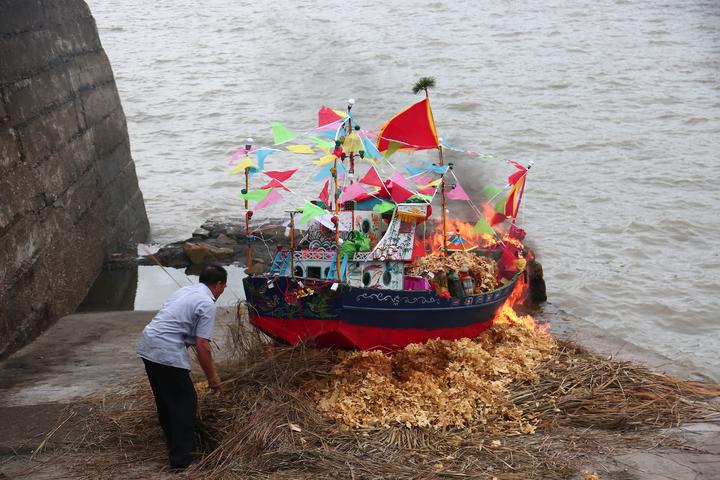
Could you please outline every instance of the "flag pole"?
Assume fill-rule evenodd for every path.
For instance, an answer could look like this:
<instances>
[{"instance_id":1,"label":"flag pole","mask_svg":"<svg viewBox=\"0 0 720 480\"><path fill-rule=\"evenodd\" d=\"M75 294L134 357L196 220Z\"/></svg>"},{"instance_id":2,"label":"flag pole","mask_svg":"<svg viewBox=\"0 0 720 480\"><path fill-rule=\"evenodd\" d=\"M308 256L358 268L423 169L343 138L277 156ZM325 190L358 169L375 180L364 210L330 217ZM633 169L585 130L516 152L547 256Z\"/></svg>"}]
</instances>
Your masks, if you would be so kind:
<instances>
[{"instance_id":1,"label":"flag pole","mask_svg":"<svg viewBox=\"0 0 720 480\"><path fill-rule=\"evenodd\" d=\"M247 261L247 269L250 275L252 273L252 264L253 254L252 241L250 229L250 220L252 217L252 211L248 210L249 205L248 198L245 199L244 205L246 210L245 227L246 225L246 241L248 246ZM245 192L249 194L249 179L250 167L246 167L244 170L245 176ZM245 153L246 158L249 158L249 153L252 147L252 138L247 138L245 146L246 154Z\"/></svg>"},{"instance_id":2,"label":"flag pole","mask_svg":"<svg viewBox=\"0 0 720 480\"><path fill-rule=\"evenodd\" d=\"M294 261L295 239L294 237L295 233L295 229L294 218L295 212L291 210L290 215L290 254L290 276L293 277L294 275Z\"/></svg>"}]
</instances>

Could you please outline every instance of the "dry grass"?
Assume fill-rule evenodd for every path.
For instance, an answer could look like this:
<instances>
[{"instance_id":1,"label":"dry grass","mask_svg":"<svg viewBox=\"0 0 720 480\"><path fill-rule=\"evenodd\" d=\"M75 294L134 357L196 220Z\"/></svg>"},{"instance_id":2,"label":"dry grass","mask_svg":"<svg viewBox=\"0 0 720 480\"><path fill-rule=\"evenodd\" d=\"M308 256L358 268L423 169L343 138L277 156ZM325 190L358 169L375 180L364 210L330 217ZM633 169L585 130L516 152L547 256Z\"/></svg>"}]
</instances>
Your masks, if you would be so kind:
<instances>
[{"instance_id":1,"label":"dry grass","mask_svg":"<svg viewBox=\"0 0 720 480\"><path fill-rule=\"evenodd\" d=\"M239 323L233 330L235 354L221 367L226 389L220 394L211 394L198 382L202 462L185 475L209 479L242 478L379 478L407 479L438 478L568 478L598 455L634 448L673 444L674 439L662 429L687 422L718 419L718 408L713 398L720 394L719 386L690 382L653 372L633 364L600 357L574 345L560 342L503 381L495 399L477 398L472 407L478 412L458 425L429 422L420 427L411 421L358 422L356 427L317 405L334 394L337 402L357 400L348 379L354 375L362 384L363 355L299 346L276 346ZM152 395L144 378L137 383L88 402L93 408L76 431L80 432L61 453L83 452L85 461L76 463L78 477L111 478L130 464L165 461L165 448L156 419ZM402 382L421 379L416 372L441 378L452 361L433 362L429 351L449 353L449 345L436 345L416 356L406 352L395 356L396 367L387 371L386 382L395 382L393 395L403 395ZM511 326L497 326L476 343L495 356L521 353L510 345L517 334ZM445 378L436 388L457 388L457 376ZM438 416L430 396L423 397L432 415ZM517 426L521 424L532 425L536 433L528 434ZM387 408L400 405L389 396Z\"/></svg>"}]
</instances>

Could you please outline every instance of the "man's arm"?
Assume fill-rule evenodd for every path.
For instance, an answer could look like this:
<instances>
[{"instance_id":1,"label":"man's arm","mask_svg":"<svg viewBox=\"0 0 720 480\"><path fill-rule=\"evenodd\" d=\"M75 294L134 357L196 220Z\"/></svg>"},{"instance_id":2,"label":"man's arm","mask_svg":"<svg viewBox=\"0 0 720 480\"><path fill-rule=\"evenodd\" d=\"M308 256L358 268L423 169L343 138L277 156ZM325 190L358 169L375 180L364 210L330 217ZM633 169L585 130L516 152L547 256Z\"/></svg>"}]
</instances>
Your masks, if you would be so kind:
<instances>
[{"instance_id":1,"label":"man's arm","mask_svg":"<svg viewBox=\"0 0 720 480\"><path fill-rule=\"evenodd\" d=\"M210 343L207 339L200 337L196 337L196 350L199 363L207 378L209 386L211 389L216 391L221 389L222 385L220 378L216 372L210 348Z\"/></svg>"}]
</instances>

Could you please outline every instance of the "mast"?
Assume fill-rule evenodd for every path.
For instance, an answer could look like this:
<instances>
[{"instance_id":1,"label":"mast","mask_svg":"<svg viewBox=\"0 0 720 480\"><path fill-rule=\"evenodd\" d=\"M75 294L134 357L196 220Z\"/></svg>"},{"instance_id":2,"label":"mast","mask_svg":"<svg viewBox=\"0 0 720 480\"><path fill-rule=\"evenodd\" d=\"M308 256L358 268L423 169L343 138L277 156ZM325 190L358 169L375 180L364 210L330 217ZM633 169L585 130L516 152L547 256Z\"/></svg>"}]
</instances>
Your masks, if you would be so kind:
<instances>
[{"instance_id":1,"label":"mast","mask_svg":"<svg viewBox=\"0 0 720 480\"><path fill-rule=\"evenodd\" d=\"M295 229L294 218L295 212L291 210L290 215L290 273L290 277L294 276L294 259L295 241L294 243L295 237Z\"/></svg>"},{"instance_id":2,"label":"mast","mask_svg":"<svg viewBox=\"0 0 720 480\"><path fill-rule=\"evenodd\" d=\"M250 228L250 219L252 218L253 212L248 209L248 200L246 197L244 204L246 211L245 219L246 233L246 241L248 246L247 261L247 268L249 273L252 274L252 261L253 255L252 240ZM249 181L250 167L246 167L244 170L245 176L245 193L249 192ZM245 154L246 158L249 158L249 153L252 147L253 138L247 138L245 146L246 153Z\"/></svg>"}]
</instances>

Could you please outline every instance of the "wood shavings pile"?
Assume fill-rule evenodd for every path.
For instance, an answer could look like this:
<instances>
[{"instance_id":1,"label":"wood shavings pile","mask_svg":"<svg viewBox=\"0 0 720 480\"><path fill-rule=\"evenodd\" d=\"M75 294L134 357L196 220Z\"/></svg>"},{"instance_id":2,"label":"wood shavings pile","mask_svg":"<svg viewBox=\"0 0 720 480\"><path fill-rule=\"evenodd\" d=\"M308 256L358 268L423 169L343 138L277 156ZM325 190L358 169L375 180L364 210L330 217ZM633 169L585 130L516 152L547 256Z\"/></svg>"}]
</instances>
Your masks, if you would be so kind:
<instances>
[{"instance_id":1,"label":"wood shavings pile","mask_svg":"<svg viewBox=\"0 0 720 480\"><path fill-rule=\"evenodd\" d=\"M475 293L482 293L494 290L498 287L497 278L497 265L493 259L470 252L455 252L448 256L442 255L429 255L421 258L415 267L412 269L411 274L416 275L420 274L425 270L435 273L442 269L447 273L451 269L457 271L466 266L475 283Z\"/></svg>"},{"instance_id":2,"label":"wood shavings pile","mask_svg":"<svg viewBox=\"0 0 720 480\"><path fill-rule=\"evenodd\" d=\"M423 344L413 344L391 356L377 351L349 352L331 371L332 377L315 391L319 410L327 417L352 428L403 426L441 429L447 427L471 427L498 418L515 424L509 428L516 433L532 433L535 427L508 400L507 385L514 381L537 381L536 369L541 362L550 357L556 343L550 336L519 325L504 323L494 326L476 340L464 339L454 341L433 340Z\"/></svg>"}]
</instances>

